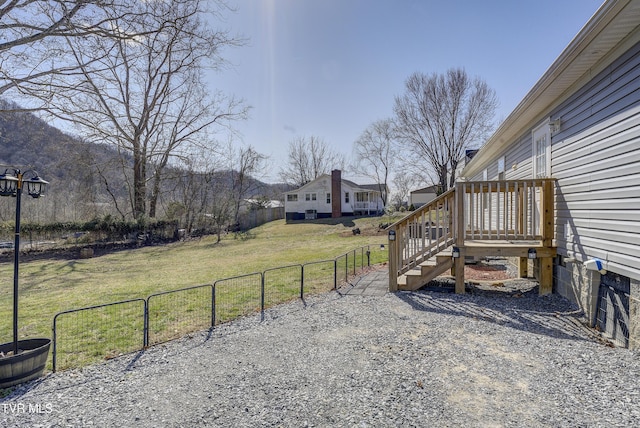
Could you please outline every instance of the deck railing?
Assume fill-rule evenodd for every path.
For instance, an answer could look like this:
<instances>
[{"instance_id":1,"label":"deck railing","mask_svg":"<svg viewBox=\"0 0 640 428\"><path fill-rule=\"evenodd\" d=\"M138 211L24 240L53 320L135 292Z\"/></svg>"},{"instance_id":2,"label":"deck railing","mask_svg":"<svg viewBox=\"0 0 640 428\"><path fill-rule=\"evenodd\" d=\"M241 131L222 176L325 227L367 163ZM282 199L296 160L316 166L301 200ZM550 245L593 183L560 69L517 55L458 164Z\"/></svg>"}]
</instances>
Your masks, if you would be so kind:
<instances>
[{"instance_id":1,"label":"deck railing","mask_svg":"<svg viewBox=\"0 0 640 428\"><path fill-rule=\"evenodd\" d=\"M389 255L390 265L390 279L396 278L441 251L452 245L463 246L465 241L472 240L494 241L499 240L516 241L531 240L540 241L542 246L551 246L554 223L553 205L554 191L554 179L533 179L529 180L515 180L460 182L452 189L388 227L390 235Z\"/></svg>"},{"instance_id":2,"label":"deck railing","mask_svg":"<svg viewBox=\"0 0 640 428\"><path fill-rule=\"evenodd\" d=\"M459 213L457 219L461 220L464 227L457 229L462 232L462 236L456 236L456 241L461 244L466 240L535 240L540 241L551 240L553 230L546 226L550 223L553 227L553 179L532 179L526 180L462 182L455 185L458 192L457 200L463 207L462 218Z\"/></svg>"},{"instance_id":3,"label":"deck railing","mask_svg":"<svg viewBox=\"0 0 640 428\"><path fill-rule=\"evenodd\" d=\"M400 275L453 244L455 194L454 190L450 190L432 201L420 207L389 227L390 235L396 239L390 238L390 274L393 278L393 272L396 271L396 277Z\"/></svg>"}]
</instances>

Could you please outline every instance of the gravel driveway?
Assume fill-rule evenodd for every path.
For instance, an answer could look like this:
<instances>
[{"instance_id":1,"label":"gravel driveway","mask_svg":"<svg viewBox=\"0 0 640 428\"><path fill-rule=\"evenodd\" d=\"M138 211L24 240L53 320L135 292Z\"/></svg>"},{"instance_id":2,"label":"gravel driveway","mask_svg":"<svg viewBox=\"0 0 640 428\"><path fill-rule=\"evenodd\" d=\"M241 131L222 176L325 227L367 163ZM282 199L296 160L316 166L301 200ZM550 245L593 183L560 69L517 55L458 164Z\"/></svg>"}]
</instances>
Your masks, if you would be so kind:
<instances>
[{"instance_id":1,"label":"gravel driveway","mask_svg":"<svg viewBox=\"0 0 640 428\"><path fill-rule=\"evenodd\" d=\"M254 427L258 426L381 427L628 427L640 424L640 354L606 345L578 323L573 306L557 295L540 297L528 292L523 297L419 292L374 296L332 293L288 304L269 310L263 322L257 315L186 338L80 370L57 373L20 388L0 402L0 427L72 426L127 427Z\"/></svg>"}]
</instances>

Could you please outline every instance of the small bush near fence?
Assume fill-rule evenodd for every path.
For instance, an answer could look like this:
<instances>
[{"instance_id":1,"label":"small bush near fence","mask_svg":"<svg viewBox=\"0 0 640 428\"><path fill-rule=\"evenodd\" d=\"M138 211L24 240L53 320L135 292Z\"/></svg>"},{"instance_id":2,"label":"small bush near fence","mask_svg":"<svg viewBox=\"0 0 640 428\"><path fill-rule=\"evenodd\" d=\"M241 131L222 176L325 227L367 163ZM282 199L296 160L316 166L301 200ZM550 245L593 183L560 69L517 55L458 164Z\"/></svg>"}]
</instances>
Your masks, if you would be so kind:
<instances>
[{"instance_id":1,"label":"small bush near fence","mask_svg":"<svg viewBox=\"0 0 640 428\"><path fill-rule=\"evenodd\" d=\"M53 322L53 342L52 365L53 371L82 366L103 359L107 359L180 337L191 332L206 329L237 318L261 311L278 304L336 288L371 264L377 264L387 260L387 253L384 247L367 246L353 250L334 259L280 267L254 273L218 280L213 283L150 295L147 299L135 299L61 312L55 315Z\"/></svg>"}]
</instances>

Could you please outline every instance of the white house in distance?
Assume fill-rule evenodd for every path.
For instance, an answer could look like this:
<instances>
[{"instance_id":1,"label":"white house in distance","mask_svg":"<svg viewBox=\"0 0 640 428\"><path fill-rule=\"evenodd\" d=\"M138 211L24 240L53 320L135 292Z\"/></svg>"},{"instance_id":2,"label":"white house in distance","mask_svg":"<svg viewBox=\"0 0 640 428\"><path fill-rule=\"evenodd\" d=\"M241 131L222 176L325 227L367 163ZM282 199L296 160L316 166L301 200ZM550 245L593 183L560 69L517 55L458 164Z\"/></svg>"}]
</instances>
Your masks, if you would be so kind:
<instances>
[{"instance_id":1,"label":"white house in distance","mask_svg":"<svg viewBox=\"0 0 640 428\"><path fill-rule=\"evenodd\" d=\"M640 342L640 0L607 0L593 16L495 133L465 166L461 175L469 181L551 178L555 180L555 219L554 242L558 254L553 267L553 284L556 292L578 303L592 325L596 325L620 345L638 349Z\"/></svg>"},{"instance_id":2,"label":"white house in distance","mask_svg":"<svg viewBox=\"0 0 640 428\"><path fill-rule=\"evenodd\" d=\"M331 174L323 174L312 181L297 189L284 193L285 205L285 217L287 221L296 220L331 218L338 218L344 216L367 215L377 215L383 212L385 207L380 189L387 191L384 185L374 184L360 185L342 178L340 170L333 170Z\"/></svg>"},{"instance_id":3,"label":"white house in distance","mask_svg":"<svg viewBox=\"0 0 640 428\"><path fill-rule=\"evenodd\" d=\"M414 208L417 208L430 202L437 197L438 191L438 186L436 185L426 187L422 188L411 191L409 195L409 206L413 205Z\"/></svg>"}]
</instances>

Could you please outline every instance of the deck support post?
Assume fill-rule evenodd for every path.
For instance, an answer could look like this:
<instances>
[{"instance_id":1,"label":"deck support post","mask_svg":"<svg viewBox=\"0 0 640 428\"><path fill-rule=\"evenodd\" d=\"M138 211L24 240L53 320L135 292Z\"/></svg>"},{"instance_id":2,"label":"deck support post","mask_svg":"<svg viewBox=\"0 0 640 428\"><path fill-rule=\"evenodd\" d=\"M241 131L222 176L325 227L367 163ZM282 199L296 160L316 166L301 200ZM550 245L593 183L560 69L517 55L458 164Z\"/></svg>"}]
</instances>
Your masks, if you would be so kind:
<instances>
[{"instance_id":1,"label":"deck support post","mask_svg":"<svg viewBox=\"0 0 640 428\"><path fill-rule=\"evenodd\" d=\"M465 219L465 183L458 182L456 183L455 206L454 214L455 218L455 228L454 243L459 249L459 257L454 259L453 269L455 273L455 294L465 294L465 285L464 272L466 249L464 248L465 238L465 230L466 226Z\"/></svg>"},{"instance_id":2,"label":"deck support post","mask_svg":"<svg viewBox=\"0 0 640 428\"><path fill-rule=\"evenodd\" d=\"M398 247L397 240L393 239L394 240L389 239L388 243L389 259L388 267L389 271L389 292L396 292L398 289L397 279L398 269ZM394 228L393 235L395 239L396 230Z\"/></svg>"},{"instance_id":3,"label":"deck support post","mask_svg":"<svg viewBox=\"0 0 640 428\"><path fill-rule=\"evenodd\" d=\"M528 258L526 257L519 257L519 262L518 267L519 277L522 278L527 278L528 276Z\"/></svg>"},{"instance_id":4,"label":"deck support post","mask_svg":"<svg viewBox=\"0 0 640 428\"><path fill-rule=\"evenodd\" d=\"M555 218L554 207L554 182L551 180L546 180L543 185L543 194L541 202L542 222L541 226L542 236L542 245L546 247L552 247L553 243Z\"/></svg>"},{"instance_id":5,"label":"deck support post","mask_svg":"<svg viewBox=\"0 0 640 428\"><path fill-rule=\"evenodd\" d=\"M539 295L544 295L551 294L553 289L553 258L549 257L545 257L538 260L540 261L539 268Z\"/></svg>"},{"instance_id":6,"label":"deck support post","mask_svg":"<svg viewBox=\"0 0 640 428\"><path fill-rule=\"evenodd\" d=\"M465 250L462 246L460 249L459 247L460 255L458 258L454 258L454 263L453 268L455 271L455 294L465 294L465 277L464 273L465 261Z\"/></svg>"}]
</instances>

